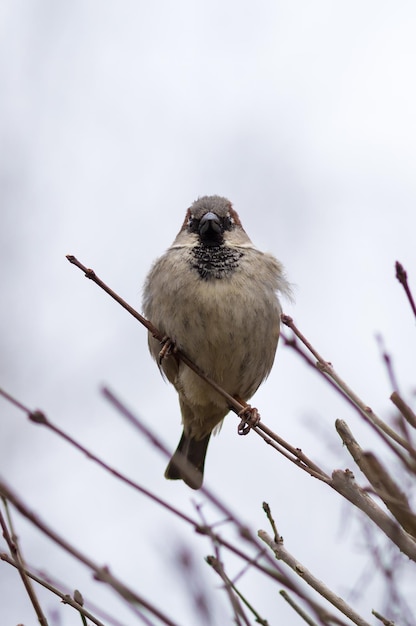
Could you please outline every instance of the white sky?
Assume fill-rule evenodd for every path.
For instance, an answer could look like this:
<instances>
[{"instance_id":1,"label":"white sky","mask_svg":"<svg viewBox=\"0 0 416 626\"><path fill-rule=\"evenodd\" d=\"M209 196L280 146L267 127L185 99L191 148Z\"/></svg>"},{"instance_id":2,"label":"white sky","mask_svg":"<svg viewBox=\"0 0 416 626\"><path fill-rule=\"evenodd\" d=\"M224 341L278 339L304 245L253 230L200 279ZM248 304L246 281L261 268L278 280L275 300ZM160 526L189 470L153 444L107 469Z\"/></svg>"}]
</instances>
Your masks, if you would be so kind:
<instances>
[{"instance_id":1,"label":"white sky","mask_svg":"<svg viewBox=\"0 0 416 626\"><path fill-rule=\"evenodd\" d=\"M100 396L99 387L106 382L174 448L181 432L176 392L163 382L147 351L145 332L64 258L71 252L139 309L141 285L152 261L166 249L181 226L185 210L199 195L217 193L231 199L254 243L279 257L296 287L296 303L285 308L320 351L367 402L387 418L392 413L388 397L391 392L374 334L380 332L392 354L403 392L409 399L415 392L415 330L411 312L393 273L396 258L405 265L416 293L416 112L416 6L411 2L362 1L208 2L74 1L70 3L3 1L0 8L0 188L3 223L0 233L2 293L1 385L29 406L46 410L48 417L126 473L190 513L203 498L163 479L165 461L124 424ZM163 596L163 607L182 625L194 622L172 560L177 542L191 545L203 578L218 602L218 624L229 618L229 608L217 589L219 582L201 560L213 547L144 499L125 489L53 436L28 423L16 410L1 400L0 473L50 525L157 603ZM256 437L237 438L235 416L229 415L220 436L211 442L206 469L206 482L255 529L267 527L260 503L269 501L289 551L342 595L355 584L367 562L360 554L365 542L358 516L325 489L264 446ZM280 346L274 371L255 397L265 423L329 470L353 466L332 427L336 417L345 418L358 437L369 438L358 417L286 348ZM46 570L132 623L108 591L90 580L90 575L23 521L17 517L19 535L28 561ZM20 581L8 565L0 564L0 623L36 623ZM240 583L268 623L294 626L300 622L269 586L247 576ZM369 622L372 608L384 609L379 585L370 585L355 604ZM60 607L61 626L74 623L72 610ZM48 612L59 605L46 593L41 598ZM230 576L240 567L231 561Z\"/></svg>"}]
</instances>

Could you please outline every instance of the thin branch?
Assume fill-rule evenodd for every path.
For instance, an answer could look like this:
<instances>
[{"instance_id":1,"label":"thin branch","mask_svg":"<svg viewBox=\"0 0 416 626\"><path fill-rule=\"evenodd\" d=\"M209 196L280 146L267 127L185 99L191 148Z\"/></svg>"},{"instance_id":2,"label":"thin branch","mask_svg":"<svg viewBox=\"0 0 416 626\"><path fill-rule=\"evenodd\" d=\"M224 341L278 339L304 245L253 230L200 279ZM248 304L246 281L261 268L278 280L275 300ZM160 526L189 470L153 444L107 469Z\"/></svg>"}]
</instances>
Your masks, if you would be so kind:
<instances>
[{"instance_id":1,"label":"thin branch","mask_svg":"<svg viewBox=\"0 0 416 626\"><path fill-rule=\"evenodd\" d=\"M298 345L295 338L289 339L282 332L282 338L286 345L295 350L304 360L309 365L320 372L331 386L341 394L359 413L370 426L374 429L384 442L400 459L407 469L414 470L411 462L393 443L393 441L398 444L406 450L415 461L416 459L416 451L410 446L406 440L397 433L374 413L373 409L363 402L357 395L336 372L330 362L325 360L313 347L297 327L291 317L286 315L282 315L282 322L291 329L295 336L301 341L317 360L315 363Z\"/></svg>"},{"instance_id":2,"label":"thin branch","mask_svg":"<svg viewBox=\"0 0 416 626\"><path fill-rule=\"evenodd\" d=\"M224 583L224 587L231 605L234 615L234 620L236 625L241 626L241 619L249 626L247 618L239 602L230 580L226 577L220 556L220 544L211 537L211 542L214 550L215 556L207 556L205 560L222 579ZM204 515L201 505L196 505L196 508L201 519L202 525L206 527L208 523Z\"/></svg>"},{"instance_id":3,"label":"thin branch","mask_svg":"<svg viewBox=\"0 0 416 626\"><path fill-rule=\"evenodd\" d=\"M141 493L193 526L198 528L198 523L180 510L166 502L138 483L129 478L105 462L68 434L50 421L45 414L45 413L39 410L32 411L25 406L11 395L0 389L0 394L17 407L24 412L32 423L44 426L66 441L72 446L82 453L89 459L96 463L103 469L132 488Z\"/></svg>"},{"instance_id":4,"label":"thin branch","mask_svg":"<svg viewBox=\"0 0 416 626\"><path fill-rule=\"evenodd\" d=\"M326 483L330 483L331 479L323 470L304 454L300 448L296 448L292 446L271 430L263 423L261 422L250 429L255 432L269 445L275 449L286 458L310 475Z\"/></svg>"},{"instance_id":5,"label":"thin branch","mask_svg":"<svg viewBox=\"0 0 416 626\"><path fill-rule=\"evenodd\" d=\"M336 428L338 433L347 447L351 455L376 492L399 523L415 540L416 536L416 516L411 509L406 495L398 486L379 460L372 453L364 452L354 437L346 422L342 420L336 420Z\"/></svg>"},{"instance_id":6,"label":"thin branch","mask_svg":"<svg viewBox=\"0 0 416 626\"><path fill-rule=\"evenodd\" d=\"M126 585L111 573L107 566L99 566L87 556L52 529L34 512L30 510L20 498L2 481L0 481L0 495L10 501L17 510L55 543L66 551L92 571L96 580L106 583L110 586L125 600L130 604L138 604L142 606L168 626L178 626L170 618L140 595Z\"/></svg>"},{"instance_id":7,"label":"thin branch","mask_svg":"<svg viewBox=\"0 0 416 626\"><path fill-rule=\"evenodd\" d=\"M372 614L379 620L381 621L384 626L395 626L395 624L393 621L389 620L381 615L381 614L374 610L372 610Z\"/></svg>"},{"instance_id":8,"label":"thin branch","mask_svg":"<svg viewBox=\"0 0 416 626\"><path fill-rule=\"evenodd\" d=\"M416 562L416 543L410 535L402 529L400 525L382 510L366 492L355 482L354 475L350 470L335 470L332 475L332 486L335 490L360 509L381 529L398 548L412 560Z\"/></svg>"},{"instance_id":9,"label":"thin branch","mask_svg":"<svg viewBox=\"0 0 416 626\"><path fill-rule=\"evenodd\" d=\"M280 594L285 600L303 620L310 626L319 626L311 617L307 615L303 609L297 604L285 590L280 590Z\"/></svg>"},{"instance_id":10,"label":"thin branch","mask_svg":"<svg viewBox=\"0 0 416 626\"><path fill-rule=\"evenodd\" d=\"M414 314L416 318L416 305L411 292L408 282L407 277L407 273L402 265L399 261L396 261L395 267L396 269L396 276L397 280L401 283L403 287L411 307Z\"/></svg>"},{"instance_id":11,"label":"thin branch","mask_svg":"<svg viewBox=\"0 0 416 626\"><path fill-rule=\"evenodd\" d=\"M0 523L4 538L10 550L15 566L19 573L36 615L41 626L48 626L47 618L44 614L30 579L26 573L24 561L18 543L16 533L15 535L11 521L10 512L8 508L7 499L2 496L2 499L7 515L12 534L10 534L5 520L0 510Z\"/></svg>"},{"instance_id":12,"label":"thin branch","mask_svg":"<svg viewBox=\"0 0 416 626\"><path fill-rule=\"evenodd\" d=\"M376 339L380 350L381 356L385 364L388 377L390 381L391 386L394 390L398 392L399 388L397 378L394 370L391 355L387 351L386 347L385 347L383 338L381 334L377 334Z\"/></svg>"},{"instance_id":13,"label":"thin branch","mask_svg":"<svg viewBox=\"0 0 416 626\"><path fill-rule=\"evenodd\" d=\"M0 394L7 398L14 405L27 414L30 420L34 423L48 427L56 434L61 437L78 450L85 454L88 458L113 475L166 509L187 523L193 526L197 533L210 537L216 542L276 582L286 586L313 607L313 601L308 598L296 584L280 571L275 562L271 561L272 570L261 564L254 558L218 535L208 526L202 526L196 521L140 485L126 477L103 461L63 431L50 422L42 411L31 411L20 402L0 389ZM170 453L150 430L146 427L117 400L116 408L123 407L122 415L127 416L131 423L141 430L160 451L168 457ZM238 522L241 536L253 539L252 535L245 526ZM258 552L264 554L264 549L260 544L256 545ZM202 492L206 492L206 487L202 487Z\"/></svg>"},{"instance_id":14,"label":"thin branch","mask_svg":"<svg viewBox=\"0 0 416 626\"><path fill-rule=\"evenodd\" d=\"M358 626L370 626L370 624L359 615L341 598L334 593L321 581L315 577L312 573L293 557L285 548L283 544L283 539L279 536L278 541L274 541L265 531L259 529L258 535L273 551L278 559L282 560L299 576L304 580L323 597L342 613ZM338 620L339 624L343 623Z\"/></svg>"},{"instance_id":15,"label":"thin branch","mask_svg":"<svg viewBox=\"0 0 416 626\"><path fill-rule=\"evenodd\" d=\"M390 399L406 420L413 428L416 428L416 415L411 408L402 398L395 390L391 395Z\"/></svg>"},{"instance_id":16,"label":"thin branch","mask_svg":"<svg viewBox=\"0 0 416 626\"><path fill-rule=\"evenodd\" d=\"M56 595L61 599L62 603L67 604L79 612L86 617L97 626L105 626L103 622L102 622L82 606L73 598L69 594L65 594L42 578L38 576L25 566L24 570L25 574L37 583L52 593ZM18 569L19 567L12 558L11 558L6 554L0 552L0 560L1 560ZM120 622L113 621L114 626L122 626Z\"/></svg>"},{"instance_id":17,"label":"thin branch","mask_svg":"<svg viewBox=\"0 0 416 626\"><path fill-rule=\"evenodd\" d=\"M103 391L105 396L121 414L157 447L156 448L169 458L170 453L157 437L139 418L126 408L123 403L106 387ZM244 525L218 497L213 492L203 485L200 490L211 502L217 508L229 519L234 523L240 534L240 536L254 546L257 550L261 551L261 544L256 539L248 527ZM290 589L306 602L318 617L322 612L321 607L309 598L298 585L281 570L274 560L265 553L264 557L272 567L277 569L275 579L280 580L283 585ZM227 544L219 538L223 546ZM255 566L259 565L253 563Z\"/></svg>"},{"instance_id":18,"label":"thin branch","mask_svg":"<svg viewBox=\"0 0 416 626\"><path fill-rule=\"evenodd\" d=\"M238 598L240 598L250 611L258 618L258 615L253 608L238 591L226 574L222 563L219 558L212 556L207 556L205 560L219 576L223 582L234 613L234 622L239 626L241 626L243 621L246 626L249 626L249 622L241 606ZM255 620L264 626L268 626L266 622L260 618Z\"/></svg>"}]
</instances>

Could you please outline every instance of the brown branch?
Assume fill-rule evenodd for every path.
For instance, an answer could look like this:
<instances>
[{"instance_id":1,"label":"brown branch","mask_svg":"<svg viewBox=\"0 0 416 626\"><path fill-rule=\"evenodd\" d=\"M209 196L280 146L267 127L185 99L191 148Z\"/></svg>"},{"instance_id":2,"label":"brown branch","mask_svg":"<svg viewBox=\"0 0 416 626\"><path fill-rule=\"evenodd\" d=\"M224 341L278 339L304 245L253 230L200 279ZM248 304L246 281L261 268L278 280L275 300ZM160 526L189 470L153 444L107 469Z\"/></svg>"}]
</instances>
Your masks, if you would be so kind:
<instances>
[{"instance_id":1,"label":"brown branch","mask_svg":"<svg viewBox=\"0 0 416 626\"><path fill-rule=\"evenodd\" d=\"M294 610L304 621L309 626L319 626L311 617L306 614L303 610L291 597L285 590L280 590L280 594L284 599ZM325 623L328 624L328 622Z\"/></svg>"},{"instance_id":2,"label":"brown branch","mask_svg":"<svg viewBox=\"0 0 416 626\"><path fill-rule=\"evenodd\" d=\"M406 420L413 428L416 428L416 415L411 408L401 397L395 390L391 395L390 399Z\"/></svg>"},{"instance_id":3,"label":"brown branch","mask_svg":"<svg viewBox=\"0 0 416 626\"><path fill-rule=\"evenodd\" d=\"M139 418L126 408L114 394L106 388L103 392L105 396L121 414L155 445L160 452L169 457L170 453L157 437ZM252 533L213 492L203 485L200 491L210 500L213 505L225 515L225 517L233 522L238 530L241 537L249 543L259 551L261 551L262 546ZM322 613L322 609L317 603L310 599L296 583L279 568L274 559L270 558L266 552L264 557L276 572L270 572L266 569L261 571L268 574L292 591L299 597L303 599L319 618ZM228 547L228 544L218 537L220 544ZM211 532L208 528L206 534L211 536ZM253 561L253 565L258 567L257 563Z\"/></svg>"},{"instance_id":4,"label":"brown branch","mask_svg":"<svg viewBox=\"0 0 416 626\"><path fill-rule=\"evenodd\" d=\"M290 568L310 586L342 613L358 626L370 626L370 624L354 611L347 603L328 588L322 581L318 579L286 550L283 544L283 540L279 535L275 541L263 530L259 530L258 535L273 551L277 559L281 560L287 564ZM345 623L332 617L332 621L339 624Z\"/></svg>"},{"instance_id":5,"label":"brown branch","mask_svg":"<svg viewBox=\"0 0 416 626\"><path fill-rule=\"evenodd\" d=\"M56 595L61 599L62 603L67 604L79 612L86 617L97 626L105 626L103 622L102 622L82 606L73 598L69 594L65 594L45 580L37 575L25 566L24 573L35 582L45 588L52 593ZM0 560L1 560L18 569L20 569L14 560L4 553L0 553ZM121 626L120 622L117 622L112 620L115 625ZM107 618L107 620L111 620L111 618Z\"/></svg>"},{"instance_id":6,"label":"brown branch","mask_svg":"<svg viewBox=\"0 0 416 626\"><path fill-rule=\"evenodd\" d=\"M306 602L318 617L322 614L322 609L301 590L298 585L284 574L272 559L270 564L273 564L273 571L256 562L249 556L235 546L224 540L213 532L209 527L203 528L194 521L150 493L146 490L139 488L140 491L189 523L193 524L198 533L209 536L241 558L250 563L260 571L290 589ZM105 468L117 477L121 477L120 474L102 462L90 452L60 430L52 425L41 411L30 412L20 402L12 400L15 405L27 413L33 422L51 427L52 431L66 440L72 445ZM157 446L167 457L170 453L150 430L134 416L107 390L105 395L109 398L122 414L129 414L129 420L133 423L149 438L153 445ZM240 532L241 537L247 540L255 546L257 550L261 551L261 544L257 543L251 533L216 497L203 486L203 492L225 515L235 523ZM97 577L106 579L104 575L110 575L105 568L101 568ZM136 486L133 482L123 478L130 486ZM28 517L35 523L33 517ZM269 560L266 554L265 559Z\"/></svg>"},{"instance_id":7,"label":"brown branch","mask_svg":"<svg viewBox=\"0 0 416 626\"><path fill-rule=\"evenodd\" d=\"M379 346L380 352L385 365L388 377L393 390L397 391L399 390L398 381L394 369L391 355L387 352L382 335L377 333L376 340Z\"/></svg>"},{"instance_id":8,"label":"brown branch","mask_svg":"<svg viewBox=\"0 0 416 626\"><path fill-rule=\"evenodd\" d=\"M358 508L362 510L386 535L398 548L412 560L416 562L416 543L410 535L400 527L401 526L381 509L368 494L368 493L355 482L354 475L349 469L344 471L340 470L335 470L332 475L332 487Z\"/></svg>"},{"instance_id":9,"label":"brown branch","mask_svg":"<svg viewBox=\"0 0 416 626\"><path fill-rule=\"evenodd\" d=\"M399 523L413 538L416 538L416 516L411 509L406 495L399 487L392 478L375 455L369 452L364 452L353 436L347 424L342 420L336 420L336 427L337 431L353 458L372 486L377 494Z\"/></svg>"},{"instance_id":10,"label":"brown branch","mask_svg":"<svg viewBox=\"0 0 416 626\"><path fill-rule=\"evenodd\" d=\"M337 373L330 362L325 360L313 347L297 327L291 317L286 315L282 315L282 322L291 329L294 334L305 346L313 355L317 360L315 363L299 346L295 338L288 339L282 332L282 338L286 345L295 350L298 355L302 357L307 364L319 372L332 387L344 397L351 406L357 410L361 417L371 426L384 442L399 458L408 470L414 471L414 462L416 459L416 452L406 439L402 437L382 420L367 404L363 402ZM411 460L401 452L393 442L398 444L407 451L412 458Z\"/></svg>"},{"instance_id":11,"label":"brown branch","mask_svg":"<svg viewBox=\"0 0 416 626\"><path fill-rule=\"evenodd\" d=\"M107 566L99 566L93 561L47 525L35 512L31 511L19 497L2 481L0 481L0 496L7 499L18 511L55 543L60 546L89 569L94 572L95 579L105 583L112 587L119 595L131 605L138 604L142 606L168 626L176 626L176 623L172 620L160 610L122 582L110 572Z\"/></svg>"},{"instance_id":12,"label":"brown branch","mask_svg":"<svg viewBox=\"0 0 416 626\"><path fill-rule=\"evenodd\" d=\"M48 427L56 434L105 470L149 498L193 527L197 533L209 537L215 542L221 545L247 563L253 566L263 574L269 577L276 582L286 586L309 603L311 602L300 589L293 586L287 576L278 569L272 560L273 571L262 565L246 553L217 534L208 526L203 526L193 519L137 483L131 480L110 466L70 436L50 422L42 411L31 411L9 394L0 389L0 393L13 404L28 415L29 419L34 423ZM138 419L134 416L120 403L116 400L116 407L121 411L121 415L127 416L131 423L148 437L152 444L158 448L165 456L169 457L170 453L150 430L140 423ZM241 536L247 538L252 537L247 528L238 521ZM262 546L258 543L257 547L263 555L264 550ZM202 487L202 492L206 492L206 487ZM228 509L222 508L223 513ZM123 408L122 412L119 407Z\"/></svg>"},{"instance_id":13,"label":"brown branch","mask_svg":"<svg viewBox=\"0 0 416 626\"><path fill-rule=\"evenodd\" d=\"M408 282L407 277L407 273L402 265L399 261L396 261L395 267L396 269L396 277L397 279L403 287L411 307L414 314L416 318L416 305L411 292Z\"/></svg>"},{"instance_id":14,"label":"brown branch","mask_svg":"<svg viewBox=\"0 0 416 626\"><path fill-rule=\"evenodd\" d=\"M51 422L43 412L39 410L31 411L11 395L0 389L0 394L21 410L26 413L30 421L39 425L43 425L82 453L89 459L97 464L103 469L132 488L151 499L155 502L176 515L178 517L197 528L198 523L178 509L158 497L141 485L126 476L101 459L60 428Z\"/></svg>"},{"instance_id":15,"label":"brown branch","mask_svg":"<svg viewBox=\"0 0 416 626\"><path fill-rule=\"evenodd\" d=\"M263 423L259 421L258 425L251 428L255 432L269 445L275 449L293 463L310 475L320 480L329 484L331 480L329 476L318 466L302 452L301 448L295 448L288 443L271 430Z\"/></svg>"},{"instance_id":16,"label":"brown branch","mask_svg":"<svg viewBox=\"0 0 416 626\"><path fill-rule=\"evenodd\" d=\"M374 610L372 610L372 614L379 620L381 621L384 626L395 626L395 622L392 621L382 616L381 614Z\"/></svg>"},{"instance_id":17,"label":"brown branch","mask_svg":"<svg viewBox=\"0 0 416 626\"><path fill-rule=\"evenodd\" d=\"M253 613L257 617L256 621L264 626L268 626L266 621L260 618L254 609L245 599L236 588L225 572L224 567L219 558L209 555L205 560L219 576L224 583L224 587L230 600L234 615L233 621L237 626L241 626L243 621L246 626L250 626L249 622L239 601L239 597Z\"/></svg>"},{"instance_id":18,"label":"brown branch","mask_svg":"<svg viewBox=\"0 0 416 626\"><path fill-rule=\"evenodd\" d=\"M241 572L235 577L233 582L226 574L224 567L220 557L220 549L221 545L215 541L214 537L210 537L215 556L207 556L205 560L214 570L224 582L224 587L229 599L234 615L234 623L241 624L240 617L249 626L248 620L239 602L238 597L243 602L256 618L256 623L260 623L264 626L268 626L267 621L261 618L258 613L236 587L236 580L243 574ZM196 505L197 510L201 519L202 524L206 527L208 524L203 513L202 506ZM243 571L247 571L252 563L247 563ZM263 550L256 558L260 558L264 554Z\"/></svg>"},{"instance_id":19,"label":"brown branch","mask_svg":"<svg viewBox=\"0 0 416 626\"><path fill-rule=\"evenodd\" d=\"M25 566L22 554L19 547L16 534L14 533L9 510L8 508L7 499L2 496L3 503L6 510L7 515L12 534L10 535L9 529L3 516L0 510L0 525L2 529L3 536L10 550L13 559L13 563L17 569L22 580L24 586L29 597L39 622L43 626L48 626L47 618L44 614L30 579L25 570Z\"/></svg>"}]
</instances>

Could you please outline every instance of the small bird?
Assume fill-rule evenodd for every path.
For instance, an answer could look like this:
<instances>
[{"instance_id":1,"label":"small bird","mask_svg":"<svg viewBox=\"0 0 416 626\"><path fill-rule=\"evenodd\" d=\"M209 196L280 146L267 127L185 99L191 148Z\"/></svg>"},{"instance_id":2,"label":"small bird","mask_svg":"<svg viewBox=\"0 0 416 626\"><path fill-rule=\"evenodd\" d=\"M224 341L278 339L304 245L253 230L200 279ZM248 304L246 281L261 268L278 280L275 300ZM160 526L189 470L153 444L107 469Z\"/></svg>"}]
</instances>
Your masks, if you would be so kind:
<instances>
[{"instance_id":1,"label":"small bird","mask_svg":"<svg viewBox=\"0 0 416 626\"><path fill-rule=\"evenodd\" d=\"M143 303L144 314L165 336L169 343L184 352L202 371L230 394L244 404L250 399L272 368L279 336L281 308L277 294L290 295L290 287L285 277L282 265L275 257L256 248L244 230L238 215L227 198L214 195L201 197L187 210L184 222L171 247L155 262L148 275L144 286ZM161 343L149 333L149 349L162 371L178 392L183 426L183 432L178 446L166 469L165 477L169 479L183 479L193 490L202 486L206 452L212 431L219 426L230 409L225 399L179 359L175 357L175 350L166 350L167 358L161 358ZM183 457L188 460L188 469L184 470Z\"/></svg>"}]
</instances>

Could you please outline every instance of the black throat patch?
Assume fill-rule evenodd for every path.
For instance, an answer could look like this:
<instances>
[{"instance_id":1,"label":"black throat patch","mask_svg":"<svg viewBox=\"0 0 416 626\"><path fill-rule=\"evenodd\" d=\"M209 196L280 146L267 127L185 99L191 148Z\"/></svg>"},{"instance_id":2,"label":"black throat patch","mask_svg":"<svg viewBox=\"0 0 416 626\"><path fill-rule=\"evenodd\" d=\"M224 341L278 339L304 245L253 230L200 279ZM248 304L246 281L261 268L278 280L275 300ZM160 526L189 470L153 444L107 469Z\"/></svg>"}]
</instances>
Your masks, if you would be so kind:
<instances>
[{"instance_id":1,"label":"black throat patch","mask_svg":"<svg viewBox=\"0 0 416 626\"><path fill-rule=\"evenodd\" d=\"M198 271L199 275L205 280L226 278L238 268L239 261L244 254L242 251L222 245L218 246L206 246L199 244L192 249L191 264L194 269Z\"/></svg>"}]
</instances>

